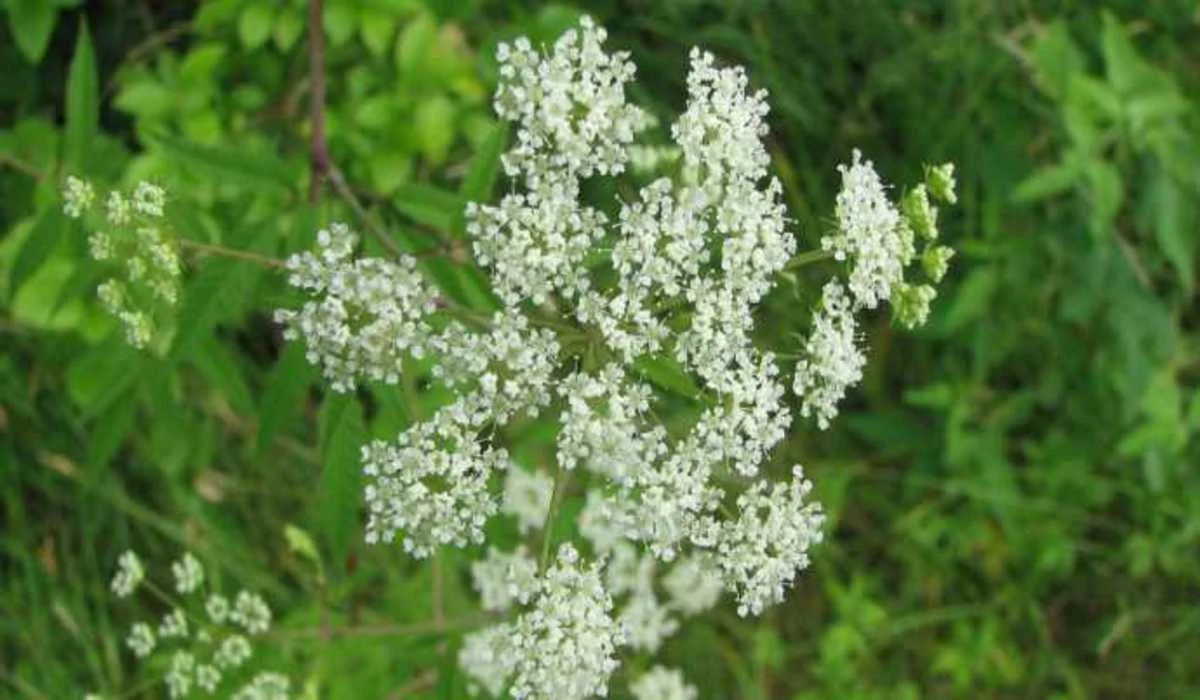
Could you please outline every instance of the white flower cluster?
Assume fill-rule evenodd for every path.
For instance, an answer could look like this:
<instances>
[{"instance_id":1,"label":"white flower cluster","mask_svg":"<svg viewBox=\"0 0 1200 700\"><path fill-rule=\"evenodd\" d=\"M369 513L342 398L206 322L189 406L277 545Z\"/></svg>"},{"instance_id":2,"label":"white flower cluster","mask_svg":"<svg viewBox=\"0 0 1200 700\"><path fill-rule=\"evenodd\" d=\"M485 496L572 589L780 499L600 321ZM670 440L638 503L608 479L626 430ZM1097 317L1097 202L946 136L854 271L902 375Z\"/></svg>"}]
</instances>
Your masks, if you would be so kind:
<instances>
[{"instance_id":1,"label":"white flower cluster","mask_svg":"<svg viewBox=\"0 0 1200 700\"><path fill-rule=\"evenodd\" d=\"M178 255L164 221L166 192L157 185L142 181L128 197L117 190L110 192L105 204L103 223L89 235L88 243L92 259L118 266L119 274L101 283L96 291L105 310L121 321L129 344L141 348L148 346L156 337L178 303L182 270ZM72 176L67 178L63 193L63 211L69 218L86 220L96 201L95 190L89 182Z\"/></svg>"},{"instance_id":2,"label":"white flower cluster","mask_svg":"<svg viewBox=\"0 0 1200 700\"><path fill-rule=\"evenodd\" d=\"M176 593L184 597L174 603L156 626L144 621L134 622L126 638L126 644L135 657L144 661L159 651L167 660L164 681L169 698L182 698L197 690L207 695L213 694L228 677L240 671L252 655L251 637L265 634L271 626L271 611L260 595L246 590L239 591L232 605L219 593L208 593L201 606L188 596L201 593L205 578L203 567L194 555L187 553L171 565ZM145 578L145 569L135 553L127 551L120 556L111 588L116 597L123 598L133 594ZM282 700L289 697L289 683L285 677L272 673L263 673L232 695L250 700Z\"/></svg>"},{"instance_id":3,"label":"white flower cluster","mask_svg":"<svg viewBox=\"0 0 1200 700\"><path fill-rule=\"evenodd\" d=\"M839 166L843 181L836 203L837 231L821 239L823 248L833 253L834 259L851 263L846 287L833 279L825 285L820 303L813 316L813 333L807 340L794 376L793 389L801 399L803 416L815 416L821 429L828 427L846 390L861 380L866 358L859 343L855 311L862 308L873 309L882 301L891 301L898 323L910 328L925 324L936 291L931 284L914 284L905 280L905 270L914 260L918 239L925 245L920 257L922 270L934 285L942 280L954 251L937 243L937 209L929 199L931 193L940 200L952 204L956 201L952 163L926 169L926 181L908 192L898 207L888 199L887 189L871 162L863 159L855 149L850 166Z\"/></svg>"},{"instance_id":4,"label":"white flower cluster","mask_svg":"<svg viewBox=\"0 0 1200 700\"><path fill-rule=\"evenodd\" d=\"M641 676L630 687L631 693L636 700L697 700L698 692L694 686L687 684L681 672L676 669L670 669L660 666L655 666Z\"/></svg>"},{"instance_id":5,"label":"white flower cluster","mask_svg":"<svg viewBox=\"0 0 1200 700\"><path fill-rule=\"evenodd\" d=\"M496 696L507 685L513 697L538 699L581 698L606 694L608 678L617 667L616 650L623 638L621 627L611 614L612 600L603 583L599 564L585 565L574 547L568 544L560 548L555 563L542 574L531 597L530 609L517 617L515 621L490 627L468 636L460 653L460 665L477 686Z\"/></svg>"},{"instance_id":6,"label":"white flower cluster","mask_svg":"<svg viewBox=\"0 0 1200 700\"><path fill-rule=\"evenodd\" d=\"M533 698L603 696L620 651L654 654L688 616L705 612L728 592L742 615L756 614L782 600L821 537L824 516L799 465L788 482L773 481L772 453L792 427L786 378L775 355L755 343L755 311L785 267L799 263L779 181L768 173L766 92L752 90L742 68L720 67L710 53L692 50L687 109L670 128L681 167L609 206L584 203L592 179L629 169L637 135L651 121L624 98L634 70L626 55L603 52L604 32L586 19L541 55L525 39L499 47L500 81L495 100L497 115L515 124L516 143L502 161L518 186L496 206L472 204L466 212L468 234L504 308L487 317L438 299L410 261L355 260L344 227L322 235L318 251L291 259L292 282L314 295L301 311L281 311L279 317L341 391L361 381L395 381L404 355L423 356L453 400L394 439L364 447L368 542L400 540L413 557L427 557L438 547L482 544L489 520L499 514L515 536L542 546L542 562L518 547L506 552L491 548L470 572L485 609L505 619L466 637L458 658L477 691ZM847 389L861 379L864 361L853 313L890 298L902 323L918 320L930 294L903 279L922 239L921 266L934 282L945 272L950 250L936 245L936 211L927 198L953 196L953 171L935 167L897 210L875 172L856 152L837 201L838 232L821 245L849 266L849 280L826 283L792 380L802 415L826 427ZM501 446L514 422L556 410L553 468L515 462ZM630 687L636 697L691 698L696 693L677 673L656 668ZM567 536L554 509L574 491L588 494L576 528L584 543L553 545ZM665 407L678 419L666 424L656 412Z\"/></svg>"},{"instance_id":7,"label":"white flower cluster","mask_svg":"<svg viewBox=\"0 0 1200 700\"><path fill-rule=\"evenodd\" d=\"M318 251L301 253L288 259L289 284L320 298L306 302L300 310L277 310L275 319L284 325L286 339L306 339L308 360L322 367L333 389L348 392L360 378L397 383L405 355L422 356L430 339L431 331L424 318L434 310L435 292L415 270L415 260L406 256L394 263L375 258L357 259L353 257L356 238L345 225L335 224L317 234Z\"/></svg>"}]
</instances>

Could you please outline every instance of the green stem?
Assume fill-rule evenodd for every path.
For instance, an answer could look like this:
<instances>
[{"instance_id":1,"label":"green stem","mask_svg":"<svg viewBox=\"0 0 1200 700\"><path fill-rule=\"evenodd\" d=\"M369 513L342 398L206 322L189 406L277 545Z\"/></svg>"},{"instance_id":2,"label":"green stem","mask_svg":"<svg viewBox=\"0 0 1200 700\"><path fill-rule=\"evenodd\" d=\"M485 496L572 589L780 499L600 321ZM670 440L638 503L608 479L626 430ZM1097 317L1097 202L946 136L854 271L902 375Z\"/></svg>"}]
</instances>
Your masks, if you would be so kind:
<instances>
[{"instance_id":1,"label":"green stem","mask_svg":"<svg viewBox=\"0 0 1200 700\"><path fill-rule=\"evenodd\" d=\"M227 248L223 246L198 242L193 240L180 238L178 242L181 248L195 251L204 254L249 261L270 268L283 269L287 266L284 261L248 251Z\"/></svg>"},{"instance_id":2,"label":"green stem","mask_svg":"<svg viewBox=\"0 0 1200 700\"><path fill-rule=\"evenodd\" d=\"M551 502L548 509L542 530L543 536L541 553L539 559L539 571L545 571L549 558L553 536L553 522L561 502L562 493L565 489L567 478L567 472L560 466L556 466Z\"/></svg>"},{"instance_id":3,"label":"green stem","mask_svg":"<svg viewBox=\"0 0 1200 700\"><path fill-rule=\"evenodd\" d=\"M785 269L791 270L799 268L809 264L829 259L833 257L833 252L828 250L821 249L810 251L796 255L790 260Z\"/></svg>"}]
</instances>

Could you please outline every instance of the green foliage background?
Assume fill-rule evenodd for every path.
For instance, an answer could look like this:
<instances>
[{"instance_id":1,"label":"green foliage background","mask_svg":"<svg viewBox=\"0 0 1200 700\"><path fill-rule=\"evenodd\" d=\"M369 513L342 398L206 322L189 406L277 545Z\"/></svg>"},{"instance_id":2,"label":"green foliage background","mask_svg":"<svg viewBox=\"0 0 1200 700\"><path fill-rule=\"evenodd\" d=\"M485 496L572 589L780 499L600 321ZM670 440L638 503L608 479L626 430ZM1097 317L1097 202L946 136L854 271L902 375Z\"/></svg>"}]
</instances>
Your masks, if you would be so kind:
<instances>
[{"instance_id":1,"label":"green foliage background","mask_svg":"<svg viewBox=\"0 0 1200 700\"><path fill-rule=\"evenodd\" d=\"M660 657L683 668L705 697L1195 697L1200 691L1200 415L1197 277L1200 207L1200 15L1191 0L1096 2L599 0L572 5L494 0L326 0L331 155L370 213L406 249L461 245L463 203L499 191L495 161L506 137L490 113L494 44L522 33L547 42L586 10L640 66L636 96L667 119L682 106L687 48L701 44L747 69L771 94L771 149L805 249L814 246L831 214L837 165L859 146L892 182L916 181L922 162L957 162L961 201L941 227L959 253L927 329L898 335L882 317L869 324L870 373L827 433L798 422L780 463L803 462L831 516L827 540L787 602L760 620L742 621L728 608L689 624ZM66 173L83 173L107 187L151 177L172 192L171 222L183 237L280 257L308 246L318 225L355 214L332 195L309 206L307 6L298 0L216 0L199 4L143 0L0 0L0 121L0 695L51 699L137 686L157 672L134 664L121 640L139 607L110 601L106 586L119 551L136 548L157 572L187 547L225 579L264 591L286 630L256 653L322 698L463 697L450 635L326 638L296 630L428 621L436 588L449 617L472 610L462 556L445 555L438 571L361 541L357 447L367 435L389 436L442 401L408 373L401 390L328 395L296 345L284 346L269 311L292 298L278 276L230 259L195 259L171 348L163 354L133 352L93 300L100 270L86 258L84 232L61 216L57 190ZM492 304L475 267L432 258L423 263L450 297L478 309ZM804 301L788 281L761 312L780 341L802 328ZM545 460L551 427L533 423L514 444L518 460Z\"/></svg>"}]
</instances>

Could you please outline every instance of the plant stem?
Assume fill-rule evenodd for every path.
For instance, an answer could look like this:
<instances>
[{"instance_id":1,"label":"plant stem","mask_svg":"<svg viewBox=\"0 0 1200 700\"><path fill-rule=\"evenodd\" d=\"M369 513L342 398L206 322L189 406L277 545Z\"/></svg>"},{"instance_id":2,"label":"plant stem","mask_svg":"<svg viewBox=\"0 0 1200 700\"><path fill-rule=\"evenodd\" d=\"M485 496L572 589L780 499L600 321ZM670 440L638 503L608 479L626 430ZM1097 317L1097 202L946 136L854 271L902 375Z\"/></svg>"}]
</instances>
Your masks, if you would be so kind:
<instances>
[{"instance_id":1,"label":"plant stem","mask_svg":"<svg viewBox=\"0 0 1200 700\"><path fill-rule=\"evenodd\" d=\"M805 252L794 256L789 262L785 268L789 270L797 269L806 265L832 258L834 252L827 250L822 249Z\"/></svg>"},{"instance_id":2,"label":"plant stem","mask_svg":"<svg viewBox=\"0 0 1200 700\"><path fill-rule=\"evenodd\" d=\"M472 629L489 620L489 618L482 616L449 621L427 621L402 625L391 624L336 628L321 627L278 630L267 634L272 638L287 640L292 639L315 638L325 639L334 638L391 637L423 636L445 634Z\"/></svg>"},{"instance_id":3,"label":"plant stem","mask_svg":"<svg viewBox=\"0 0 1200 700\"><path fill-rule=\"evenodd\" d=\"M249 261L269 268L282 269L286 268L284 261L252 252L228 248L218 245L203 243L188 239L178 239L180 247L201 253Z\"/></svg>"},{"instance_id":4,"label":"plant stem","mask_svg":"<svg viewBox=\"0 0 1200 700\"><path fill-rule=\"evenodd\" d=\"M556 465L555 475L551 501L549 505L542 529L543 534L542 547L539 559L539 571L544 572L548 563L553 537L553 522L561 502L562 494L565 490L568 474L560 465Z\"/></svg>"},{"instance_id":5,"label":"plant stem","mask_svg":"<svg viewBox=\"0 0 1200 700\"><path fill-rule=\"evenodd\" d=\"M325 40L322 23L322 0L309 0L309 19L308 24L309 42L311 149L311 165L309 199L312 203L317 202L320 196L322 181L329 169L330 159L325 127L325 84L324 51Z\"/></svg>"}]
</instances>

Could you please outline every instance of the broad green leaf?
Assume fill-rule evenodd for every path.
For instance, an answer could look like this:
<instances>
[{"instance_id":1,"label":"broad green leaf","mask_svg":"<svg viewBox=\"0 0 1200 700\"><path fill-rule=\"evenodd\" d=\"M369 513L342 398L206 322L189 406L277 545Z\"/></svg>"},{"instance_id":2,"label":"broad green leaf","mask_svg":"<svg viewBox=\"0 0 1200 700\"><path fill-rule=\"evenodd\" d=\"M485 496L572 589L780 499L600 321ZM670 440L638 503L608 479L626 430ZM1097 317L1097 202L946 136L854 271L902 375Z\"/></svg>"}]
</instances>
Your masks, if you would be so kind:
<instances>
[{"instance_id":1,"label":"broad green leaf","mask_svg":"<svg viewBox=\"0 0 1200 700\"><path fill-rule=\"evenodd\" d=\"M360 531L359 505L361 497L360 480L360 451L366 435L361 405L354 394L330 394L322 406L320 419L321 453L324 461L317 494L317 524L332 553L333 559L339 565L345 560L353 539Z\"/></svg>"},{"instance_id":2,"label":"broad green leaf","mask_svg":"<svg viewBox=\"0 0 1200 700\"><path fill-rule=\"evenodd\" d=\"M176 95L164 85L152 79L148 78L123 87L114 100L113 104L120 110L144 119L153 120L165 117L174 112Z\"/></svg>"},{"instance_id":3,"label":"broad green leaf","mask_svg":"<svg viewBox=\"0 0 1200 700\"><path fill-rule=\"evenodd\" d=\"M257 438L257 451L261 454L271 443L277 434L303 411L307 392L313 377L313 371L307 361L303 344L290 341L284 348L268 379L259 404L259 428Z\"/></svg>"},{"instance_id":4,"label":"broad green leaf","mask_svg":"<svg viewBox=\"0 0 1200 700\"><path fill-rule=\"evenodd\" d=\"M362 39L368 50L377 58L384 56L389 50L396 28L395 17L390 13L377 8L368 6L361 9L359 21L359 31Z\"/></svg>"},{"instance_id":5,"label":"broad green leaf","mask_svg":"<svg viewBox=\"0 0 1200 700\"><path fill-rule=\"evenodd\" d=\"M38 218L17 254L11 270L9 283L10 297L15 297L21 286L38 267L48 258L59 242L63 231L68 225L68 220L57 206L49 206Z\"/></svg>"},{"instance_id":6,"label":"broad green leaf","mask_svg":"<svg viewBox=\"0 0 1200 700\"><path fill-rule=\"evenodd\" d=\"M19 50L30 63L36 64L40 62L46 50L51 35L55 26L59 10L55 5L45 0L7 0L6 7L11 37Z\"/></svg>"},{"instance_id":7,"label":"broad green leaf","mask_svg":"<svg viewBox=\"0 0 1200 700\"><path fill-rule=\"evenodd\" d=\"M465 201L484 202L489 200L501 168L501 157L507 142L508 130L506 124L497 124L482 143L471 162L470 168L465 178L460 192Z\"/></svg>"},{"instance_id":8,"label":"broad green leaf","mask_svg":"<svg viewBox=\"0 0 1200 700\"><path fill-rule=\"evenodd\" d=\"M279 14L276 18L272 35L276 47L285 52L290 50L296 43L305 28L305 14L303 10L292 6L280 8Z\"/></svg>"},{"instance_id":9,"label":"broad green leaf","mask_svg":"<svg viewBox=\"0 0 1200 700\"><path fill-rule=\"evenodd\" d=\"M217 389L228 402L234 411L242 415L252 415L255 409L255 401L245 380L236 358L225 345L210 335L199 339L196 351L189 354L189 363L194 366L209 385Z\"/></svg>"},{"instance_id":10,"label":"broad green leaf","mask_svg":"<svg viewBox=\"0 0 1200 700\"><path fill-rule=\"evenodd\" d=\"M1155 234L1160 248L1166 258L1176 270L1185 289L1190 292L1194 288L1196 259L1196 209L1195 200L1186 196L1175 182L1165 175L1161 174L1155 179L1151 196L1153 201Z\"/></svg>"},{"instance_id":11,"label":"broad green leaf","mask_svg":"<svg viewBox=\"0 0 1200 700\"><path fill-rule=\"evenodd\" d=\"M293 170L273 153L256 152L252 153L235 149L202 145L161 134L149 137L150 141L161 147L167 154L181 163L194 168L220 182L232 180L249 186L288 190L292 188L296 178Z\"/></svg>"},{"instance_id":12,"label":"broad green leaf","mask_svg":"<svg viewBox=\"0 0 1200 700\"><path fill-rule=\"evenodd\" d=\"M1051 95L1060 99L1064 96L1071 77L1083 72L1086 64L1083 55L1071 37L1066 25L1062 20L1055 20L1047 25L1032 47L1031 56L1043 88Z\"/></svg>"},{"instance_id":13,"label":"broad green leaf","mask_svg":"<svg viewBox=\"0 0 1200 700\"><path fill-rule=\"evenodd\" d=\"M434 166L440 165L445 159L455 137L455 106L445 97L440 95L421 101L416 110L414 127L417 135L419 148L427 160Z\"/></svg>"},{"instance_id":14,"label":"broad green leaf","mask_svg":"<svg viewBox=\"0 0 1200 700\"><path fill-rule=\"evenodd\" d=\"M1108 80L1119 93L1126 95L1138 89L1147 70L1146 65L1129 39L1125 30L1112 14L1106 11L1103 18L1102 48Z\"/></svg>"},{"instance_id":15,"label":"broad green leaf","mask_svg":"<svg viewBox=\"0 0 1200 700\"><path fill-rule=\"evenodd\" d=\"M396 48L396 64L402 80L407 80L420 69L429 54L437 32L437 25L435 20L427 14L423 14L403 27Z\"/></svg>"},{"instance_id":16,"label":"broad green leaf","mask_svg":"<svg viewBox=\"0 0 1200 700\"><path fill-rule=\"evenodd\" d=\"M223 259L211 259L206 261L184 290L182 303L178 312L177 330L172 349L172 355L179 359L187 356L200 339L209 334L215 325L221 321L231 308L237 308L240 301L235 297L246 291L246 281L254 271L250 264L242 261Z\"/></svg>"},{"instance_id":17,"label":"broad green leaf","mask_svg":"<svg viewBox=\"0 0 1200 700\"><path fill-rule=\"evenodd\" d=\"M136 394L132 392L123 395L105 410L98 413L96 420L88 434L88 462L93 468L107 466L120 449L133 429L137 410Z\"/></svg>"},{"instance_id":18,"label":"broad green leaf","mask_svg":"<svg viewBox=\"0 0 1200 700\"><path fill-rule=\"evenodd\" d=\"M141 362L136 351L128 346L121 331L112 334L107 341L93 348L73 362L67 370L66 383L68 394L86 417L97 415L133 386L137 378Z\"/></svg>"},{"instance_id":19,"label":"broad green leaf","mask_svg":"<svg viewBox=\"0 0 1200 700\"><path fill-rule=\"evenodd\" d=\"M323 9L323 27L332 46L340 46L353 36L357 23L357 17L356 8L348 2L340 2L336 1L326 3Z\"/></svg>"},{"instance_id":20,"label":"broad green leaf","mask_svg":"<svg viewBox=\"0 0 1200 700\"><path fill-rule=\"evenodd\" d=\"M1091 221L1093 233L1098 239L1106 236L1121 207L1124 197L1124 188L1120 173L1113 164L1100 160L1088 161L1085 171L1088 181L1091 198Z\"/></svg>"},{"instance_id":21,"label":"broad green leaf","mask_svg":"<svg viewBox=\"0 0 1200 700\"><path fill-rule=\"evenodd\" d=\"M413 183L401 187L392 198L398 209L415 220L444 232L458 233L456 226L466 205L466 201L459 195L428 185Z\"/></svg>"},{"instance_id":22,"label":"broad green leaf","mask_svg":"<svg viewBox=\"0 0 1200 700\"><path fill-rule=\"evenodd\" d=\"M255 49L265 43L272 33L275 16L274 2L251 2L241 13L238 23L238 36L243 46L249 49Z\"/></svg>"},{"instance_id":23,"label":"broad green leaf","mask_svg":"<svg viewBox=\"0 0 1200 700\"><path fill-rule=\"evenodd\" d=\"M407 153L386 150L372 154L369 163L371 178L375 186L381 194L391 194L411 179L413 167L413 158Z\"/></svg>"},{"instance_id":24,"label":"broad green leaf","mask_svg":"<svg viewBox=\"0 0 1200 700\"><path fill-rule=\"evenodd\" d=\"M100 93L96 62L87 22L81 18L74 53L69 70L66 92L66 112L65 154L68 165L78 169L84 165L87 152L96 134L99 123L99 107Z\"/></svg>"},{"instance_id":25,"label":"broad green leaf","mask_svg":"<svg viewBox=\"0 0 1200 700\"><path fill-rule=\"evenodd\" d=\"M1043 200L1070 190L1080 178L1080 168L1073 161L1063 164L1044 167L1031 175L1017 185L1013 192L1012 199L1016 204L1028 204Z\"/></svg>"},{"instance_id":26,"label":"broad green leaf","mask_svg":"<svg viewBox=\"0 0 1200 700\"><path fill-rule=\"evenodd\" d=\"M941 330L947 333L953 332L970 322L982 317L988 310L997 286L997 271L990 267L979 267L971 272L957 291L943 321Z\"/></svg>"}]
</instances>

